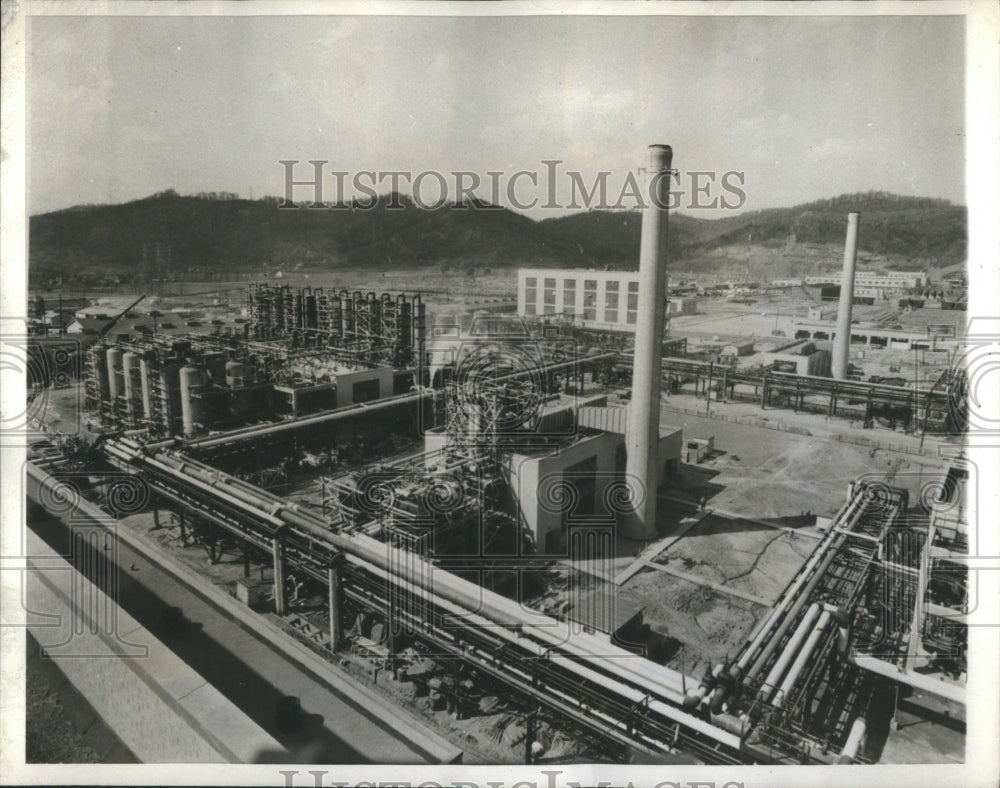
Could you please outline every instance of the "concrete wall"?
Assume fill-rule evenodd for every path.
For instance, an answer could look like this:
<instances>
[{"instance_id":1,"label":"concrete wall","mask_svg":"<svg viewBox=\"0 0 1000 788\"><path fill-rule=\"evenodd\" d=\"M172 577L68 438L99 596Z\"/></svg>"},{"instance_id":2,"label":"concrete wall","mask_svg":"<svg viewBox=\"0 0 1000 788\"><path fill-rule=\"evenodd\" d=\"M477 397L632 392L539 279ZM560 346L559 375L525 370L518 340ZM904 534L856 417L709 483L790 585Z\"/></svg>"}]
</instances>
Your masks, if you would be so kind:
<instances>
[{"instance_id":1,"label":"concrete wall","mask_svg":"<svg viewBox=\"0 0 1000 788\"><path fill-rule=\"evenodd\" d=\"M551 498L552 484L564 479L571 484L574 480L574 474L565 475L567 469L591 458L596 458L594 494L595 512L576 512L577 516L587 514L610 514L603 499L608 485L622 477L625 467L619 467L620 454L624 454L624 434L602 433L590 436L545 455L514 454L510 461L510 478L521 515L534 537L539 551L545 553L549 534L560 532L567 516L573 516L573 512L565 513ZM680 461L683 448L682 428L676 427L661 427L658 460L658 483L661 484ZM556 550L562 549L561 541Z\"/></svg>"},{"instance_id":2,"label":"concrete wall","mask_svg":"<svg viewBox=\"0 0 1000 788\"><path fill-rule=\"evenodd\" d=\"M262 753L285 754L284 748L146 629L28 530L33 565L26 575L26 594L32 610L43 610L54 620L28 624L29 633L101 722L102 730L113 731L117 742L104 735L101 743L121 752L122 748L141 762L253 763ZM107 622L114 622L114 631L108 631Z\"/></svg>"},{"instance_id":3,"label":"concrete wall","mask_svg":"<svg viewBox=\"0 0 1000 788\"><path fill-rule=\"evenodd\" d=\"M375 379L379 382L379 391L378 398L391 396L393 392L394 372L393 368L387 366L342 373L338 373L336 381L337 389L336 407L342 407L346 405L354 404L354 384Z\"/></svg>"},{"instance_id":4,"label":"concrete wall","mask_svg":"<svg viewBox=\"0 0 1000 788\"><path fill-rule=\"evenodd\" d=\"M826 377L830 375L830 353L825 350L816 350L809 354L790 353L773 353L765 354L765 365L770 366L777 362L795 364L795 374Z\"/></svg>"},{"instance_id":5,"label":"concrete wall","mask_svg":"<svg viewBox=\"0 0 1000 788\"><path fill-rule=\"evenodd\" d=\"M601 433L580 440L549 454L538 456L513 455L510 460L510 467L513 489L522 517L533 535L539 552L545 552L550 532L559 533L567 517L571 517L575 512L563 512L549 494L563 479L570 484L574 483L574 475L565 476L566 469L592 458L596 459L594 494L595 513L610 514L604 504L604 493L607 487L616 477L615 466L618 447L624 444L624 436L611 433Z\"/></svg>"}]
</instances>

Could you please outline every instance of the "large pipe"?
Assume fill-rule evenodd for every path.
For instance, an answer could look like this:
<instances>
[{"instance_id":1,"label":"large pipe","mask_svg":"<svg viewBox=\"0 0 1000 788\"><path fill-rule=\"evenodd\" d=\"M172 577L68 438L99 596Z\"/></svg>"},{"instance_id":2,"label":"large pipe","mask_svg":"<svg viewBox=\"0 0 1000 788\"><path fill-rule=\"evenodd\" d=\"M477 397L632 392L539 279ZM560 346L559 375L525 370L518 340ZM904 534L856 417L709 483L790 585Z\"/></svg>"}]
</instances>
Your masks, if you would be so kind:
<instances>
[{"instance_id":1,"label":"large pipe","mask_svg":"<svg viewBox=\"0 0 1000 788\"><path fill-rule=\"evenodd\" d=\"M814 583L823 570L817 574L813 571L819 563L831 560L831 551L836 551L833 542L846 538L842 533L838 534L831 528L805 565L782 595L780 602L759 628L750 643L730 671L733 678L740 678L752 661L755 668L751 676L756 675L803 605L809 595L809 589L803 595L798 592L806 582ZM864 509L864 495L855 495L845 505L835 519L835 523L845 523L842 528L849 531L853 528ZM793 605L791 613L784 619L783 629L774 637L769 637L788 607ZM758 657L758 653L766 642L770 645Z\"/></svg>"},{"instance_id":2,"label":"large pipe","mask_svg":"<svg viewBox=\"0 0 1000 788\"><path fill-rule=\"evenodd\" d=\"M268 521L275 522L278 518L293 527L301 528L328 545L343 551L347 560L360 565L373 574L397 585L401 591L460 615L467 624L490 628L505 639L536 652L540 658L563 665L583 681L598 684L637 703L645 703L651 713L661 715L733 749L739 748L739 737L671 705L681 703L679 675L659 665L631 666L633 656L603 639L583 634L567 640L560 634L556 622L541 614L527 616L520 605L442 570L427 571L423 568L404 566L403 551L364 536L335 533L310 513L300 512L297 503L282 501L261 490L190 459L164 452L148 457L139 445L128 441L114 440L104 444L109 453L131 466L138 462L151 469L157 467L185 477L189 482L213 489L216 495L244 500ZM598 674L588 663L609 672ZM649 698L650 691L667 701ZM260 511L262 505L271 512Z\"/></svg>"},{"instance_id":3,"label":"large pipe","mask_svg":"<svg viewBox=\"0 0 1000 788\"><path fill-rule=\"evenodd\" d=\"M830 611L824 611L809 636L806 642L800 651L795 661L785 677L772 703L775 707L779 708L783 705L807 663L812 658L820 639L830 620L831 616Z\"/></svg>"},{"instance_id":4,"label":"large pipe","mask_svg":"<svg viewBox=\"0 0 1000 788\"><path fill-rule=\"evenodd\" d=\"M837 764L849 764L855 762L866 732L866 721L862 716L854 720L847 740L840 755L837 760Z\"/></svg>"},{"instance_id":5,"label":"large pipe","mask_svg":"<svg viewBox=\"0 0 1000 788\"><path fill-rule=\"evenodd\" d=\"M109 441L104 445L108 453L132 467L137 462L147 469L165 471L238 506L278 527L283 523L301 531L344 554L349 561L359 561L371 572L377 567L386 571L396 566L398 584L412 582L420 598L443 598L469 609L469 605L496 624L544 642L547 648L561 650L596 661L607 661L617 678L657 692L661 696L678 705L683 701L681 675L667 668L653 663L633 667L633 655L601 638L581 633L570 639L564 637L557 622L540 613L527 615L520 605L446 571L401 564L414 561L403 551L359 534L348 535L330 530L330 526L293 502L285 501L195 460L168 452L158 452L152 456L147 456L138 445L123 441Z\"/></svg>"},{"instance_id":6,"label":"large pipe","mask_svg":"<svg viewBox=\"0 0 1000 788\"><path fill-rule=\"evenodd\" d=\"M791 588L783 597L780 607L789 606L789 611L777 628L775 634L765 643L761 643L762 649L745 674L751 680L760 673L771 654L782 640L835 558L839 550L848 537L847 532L851 532L864 512L867 498L863 495L856 495L850 500L836 520L845 524L837 528L831 528L828 536L830 540L821 543L804 569L799 575Z\"/></svg>"},{"instance_id":7,"label":"large pipe","mask_svg":"<svg viewBox=\"0 0 1000 788\"><path fill-rule=\"evenodd\" d=\"M835 379L843 380L847 378L849 349L851 336L851 323L860 213L853 212L848 215L848 224L844 255L844 259L835 336L831 363L832 375Z\"/></svg>"},{"instance_id":8,"label":"large pipe","mask_svg":"<svg viewBox=\"0 0 1000 788\"><path fill-rule=\"evenodd\" d=\"M800 645L806 637L820 613L820 607L818 603L813 603L788 642L785 648L766 678L758 694L758 698L763 701L769 700L771 695L779 685L789 664L797 653Z\"/></svg>"},{"instance_id":9,"label":"large pipe","mask_svg":"<svg viewBox=\"0 0 1000 788\"><path fill-rule=\"evenodd\" d=\"M121 370L122 364L123 351L118 347L111 347L106 351L109 391L109 396L112 404L118 395L124 393L124 382Z\"/></svg>"},{"instance_id":10,"label":"large pipe","mask_svg":"<svg viewBox=\"0 0 1000 788\"><path fill-rule=\"evenodd\" d=\"M626 443L627 451L626 482L629 487L633 510L625 520L624 536L634 539L648 540L656 536L657 485L662 349L665 313L668 212L672 150L666 145L649 146L647 170L650 187L646 196L648 201L642 220L639 271L638 315L633 365L632 395Z\"/></svg>"}]
</instances>

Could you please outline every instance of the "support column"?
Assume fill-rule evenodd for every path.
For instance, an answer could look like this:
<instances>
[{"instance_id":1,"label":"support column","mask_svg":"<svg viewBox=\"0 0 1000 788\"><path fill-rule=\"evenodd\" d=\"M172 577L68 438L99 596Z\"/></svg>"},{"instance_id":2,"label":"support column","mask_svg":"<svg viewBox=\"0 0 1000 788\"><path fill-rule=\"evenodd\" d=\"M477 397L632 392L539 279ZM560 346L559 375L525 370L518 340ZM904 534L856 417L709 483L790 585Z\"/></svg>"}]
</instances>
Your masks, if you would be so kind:
<instances>
[{"instance_id":1,"label":"support column","mask_svg":"<svg viewBox=\"0 0 1000 788\"><path fill-rule=\"evenodd\" d=\"M767 409L765 408L767 396L767 384L768 386L767 375L765 371L765 373L761 388L761 393L760 406L762 410Z\"/></svg>"},{"instance_id":2,"label":"support column","mask_svg":"<svg viewBox=\"0 0 1000 788\"><path fill-rule=\"evenodd\" d=\"M249 578L250 574L250 544L248 540L244 539L243 541L242 548L244 563L244 578Z\"/></svg>"},{"instance_id":3,"label":"support column","mask_svg":"<svg viewBox=\"0 0 1000 788\"><path fill-rule=\"evenodd\" d=\"M159 516L159 510L154 501L153 509L152 509L154 524L153 530L159 530L161 527Z\"/></svg>"},{"instance_id":4,"label":"support column","mask_svg":"<svg viewBox=\"0 0 1000 788\"><path fill-rule=\"evenodd\" d=\"M279 529L272 541L273 570L275 611L278 616L285 616L286 608L284 552L284 546L283 529Z\"/></svg>"},{"instance_id":5,"label":"support column","mask_svg":"<svg viewBox=\"0 0 1000 788\"><path fill-rule=\"evenodd\" d=\"M343 612L342 607L341 584L342 567L346 560L342 553L337 553L331 560L327 570L328 588L328 596L331 650L337 650L343 639Z\"/></svg>"}]
</instances>

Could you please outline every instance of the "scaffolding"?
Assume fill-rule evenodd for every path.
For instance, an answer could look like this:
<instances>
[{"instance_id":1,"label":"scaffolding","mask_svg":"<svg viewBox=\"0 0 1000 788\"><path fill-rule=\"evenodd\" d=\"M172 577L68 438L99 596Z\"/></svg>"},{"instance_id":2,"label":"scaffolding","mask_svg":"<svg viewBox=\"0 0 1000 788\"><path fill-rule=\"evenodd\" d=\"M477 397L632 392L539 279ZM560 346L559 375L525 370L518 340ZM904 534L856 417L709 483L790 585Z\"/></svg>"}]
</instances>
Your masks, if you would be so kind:
<instances>
[{"instance_id":1,"label":"scaffolding","mask_svg":"<svg viewBox=\"0 0 1000 788\"><path fill-rule=\"evenodd\" d=\"M85 365L85 406L87 411L96 415L103 420L105 413L110 417L110 409L106 347L99 343L88 348Z\"/></svg>"},{"instance_id":2,"label":"scaffolding","mask_svg":"<svg viewBox=\"0 0 1000 788\"><path fill-rule=\"evenodd\" d=\"M294 290L286 285L275 287L262 283L251 283L246 290L246 304L249 321L247 331L249 337L256 340L287 341L294 347L345 348L354 359L370 366L380 365L402 367L413 364L425 340L426 311L419 295L409 298L404 294L340 291L306 288Z\"/></svg>"}]
</instances>

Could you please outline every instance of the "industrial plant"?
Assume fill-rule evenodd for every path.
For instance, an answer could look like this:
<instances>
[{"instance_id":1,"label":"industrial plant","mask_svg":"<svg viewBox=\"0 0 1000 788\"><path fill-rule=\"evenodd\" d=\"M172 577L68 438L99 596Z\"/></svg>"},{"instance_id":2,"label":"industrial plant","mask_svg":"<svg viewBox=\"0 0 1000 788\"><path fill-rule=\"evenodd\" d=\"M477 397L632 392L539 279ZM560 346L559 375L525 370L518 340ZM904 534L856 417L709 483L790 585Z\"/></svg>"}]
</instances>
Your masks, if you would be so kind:
<instances>
[{"instance_id":1,"label":"industrial plant","mask_svg":"<svg viewBox=\"0 0 1000 788\"><path fill-rule=\"evenodd\" d=\"M235 331L173 333L128 330L114 314L80 351L77 383L84 405L77 430L64 419L28 454L29 529L33 521L62 521L80 548L69 560L98 585L118 571L143 581L158 565L193 597L213 598L223 589L227 615L283 657L308 667L318 692L345 685L355 707L399 709L406 762L508 763L868 764L963 759L970 528L966 499L978 484L958 441L964 428L964 374L952 363L962 342L960 330L894 326L903 319L856 299L863 215L844 216L845 245L836 315L806 288L830 286L830 278L747 288L758 302L725 305L754 327L741 333L720 328L718 299L668 273L670 146L654 144L644 165L652 192L659 195L644 210L637 271L521 270L516 301L448 309L432 293L377 292L370 285L247 282ZM213 711L226 707L243 748L213 730L213 746L223 759L255 742L293 752L308 741L314 696L271 688L246 705L224 676ZM198 669L194 613L184 604L167 603L146 619L136 611L149 643L161 643ZM765 291L795 290L808 307L762 312ZM122 559L96 535L112 526L131 549L147 551L140 559ZM940 725L936 751L902 720L925 719ZM762 445L787 439L785 456L754 460ZM822 488L805 483L796 466L825 468ZM326 718L330 737L352 738L348 726ZM871 287L921 287L897 276ZM43 627L28 628L40 645L52 649ZM55 385L43 376L34 381L34 397ZM837 464L836 452L853 452L848 472ZM128 613L128 594L105 593Z\"/></svg>"}]
</instances>

